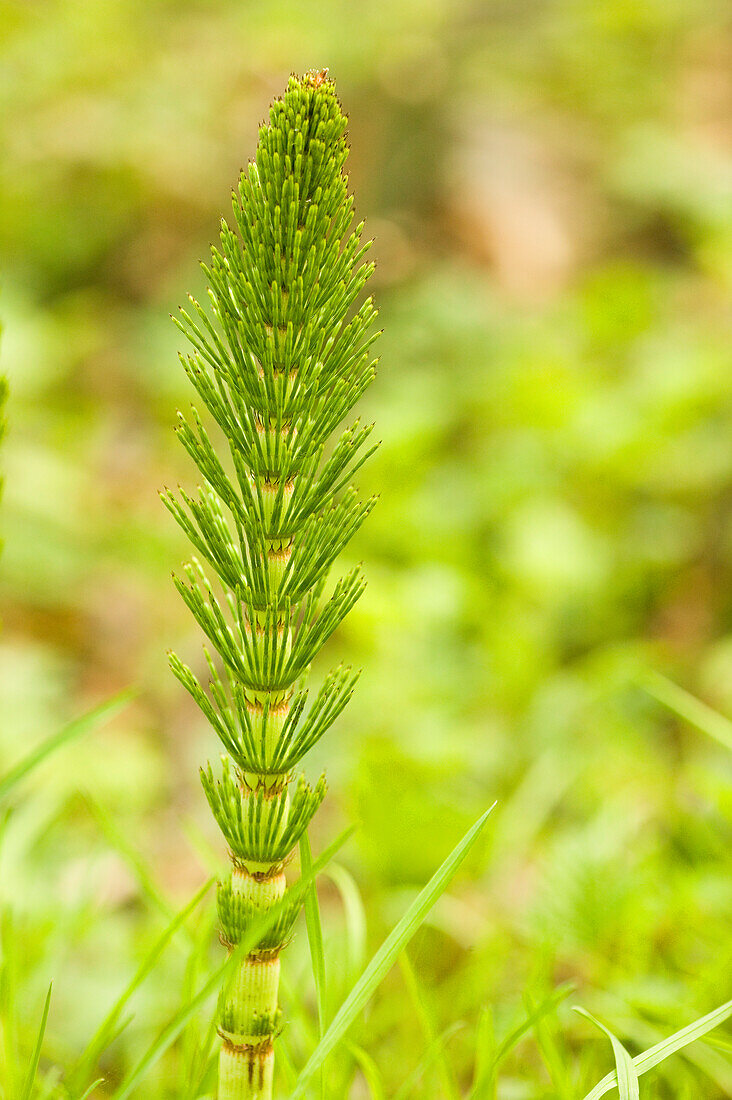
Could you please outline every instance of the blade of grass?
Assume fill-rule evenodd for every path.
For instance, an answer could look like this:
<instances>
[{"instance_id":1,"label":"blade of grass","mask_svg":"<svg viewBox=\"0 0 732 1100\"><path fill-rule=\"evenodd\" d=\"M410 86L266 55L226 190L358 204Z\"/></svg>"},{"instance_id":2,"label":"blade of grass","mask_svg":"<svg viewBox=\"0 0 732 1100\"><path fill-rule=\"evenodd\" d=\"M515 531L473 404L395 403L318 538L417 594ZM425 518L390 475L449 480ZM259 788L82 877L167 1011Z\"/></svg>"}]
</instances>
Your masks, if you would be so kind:
<instances>
[{"instance_id":1,"label":"blade of grass","mask_svg":"<svg viewBox=\"0 0 732 1100\"><path fill-rule=\"evenodd\" d=\"M459 1091L452 1074L450 1066L445 1054L445 1042L436 1044L437 1031L431 1018L427 1006L419 988L414 970L405 951L399 956L399 962L403 978L418 1021L426 1040L428 1049L434 1049L434 1060L437 1064L437 1072L440 1079L445 1097L449 1100L460 1100Z\"/></svg>"},{"instance_id":2,"label":"blade of grass","mask_svg":"<svg viewBox=\"0 0 732 1100\"><path fill-rule=\"evenodd\" d=\"M326 1025L326 975L322 928L316 884L313 879L306 891L304 907L307 933L317 1001L319 1031L317 1037L322 1038ZM302 874L309 875L312 867L312 854L307 829L302 835L299 847ZM323 1066L319 1075L321 1100L325 1100L325 1072Z\"/></svg>"},{"instance_id":3,"label":"blade of grass","mask_svg":"<svg viewBox=\"0 0 732 1100\"><path fill-rule=\"evenodd\" d=\"M560 987L549 996L502 1040L496 1047L492 1062L483 1073L482 1079L477 1080L467 1100L482 1100L486 1089L494 1086L499 1065L540 1019L556 1008L574 989L573 985L569 984Z\"/></svg>"},{"instance_id":4,"label":"blade of grass","mask_svg":"<svg viewBox=\"0 0 732 1100\"><path fill-rule=\"evenodd\" d=\"M100 1077L91 1084L86 1090L77 1100L85 1100L89 1097L96 1087L104 1082L104 1078Z\"/></svg>"},{"instance_id":5,"label":"blade of grass","mask_svg":"<svg viewBox=\"0 0 732 1100\"><path fill-rule=\"evenodd\" d=\"M638 1075L629 1052L615 1035L604 1025L587 1011L575 1005L574 1011L583 1016L604 1033L610 1039L616 1064L616 1075L618 1083L619 1100L640 1100Z\"/></svg>"},{"instance_id":6,"label":"blade of grass","mask_svg":"<svg viewBox=\"0 0 732 1100\"><path fill-rule=\"evenodd\" d=\"M534 1030L538 1047L556 1095L556 1100L575 1100L576 1094L569 1070L571 1060L567 1051L560 1051L556 1036L556 1030L551 1028L549 1016L545 1015L535 1023ZM536 1006L532 998L527 996L524 1000L529 1011L533 1011Z\"/></svg>"},{"instance_id":7,"label":"blade of grass","mask_svg":"<svg viewBox=\"0 0 732 1100\"><path fill-rule=\"evenodd\" d=\"M469 1096L470 1100L491 1100L487 1090L491 1087L491 1068L495 1061L496 1042L494 1022L492 1009L488 1006L483 1006L480 1011L476 1029L476 1048L473 1081Z\"/></svg>"},{"instance_id":8,"label":"blade of grass","mask_svg":"<svg viewBox=\"0 0 732 1100\"><path fill-rule=\"evenodd\" d=\"M283 1033L278 1039L277 1058L281 1076L284 1078L285 1086L285 1095L289 1095L290 1090L293 1088L296 1081L297 1075L296 1069L289 1046L287 1034Z\"/></svg>"},{"instance_id":9,"label":"blade of grass","mask_svg":"<svg viewBox=\"0 0 732 1100\"><path fill-rule=\"evenodd\" d=\"M369 1089L371 1100L385 1100L385 1094L381 1075L375 1062L368 1053L354 1043L347 1041L345 1045L352 1056L358 1064Z\"/></svg>"},{"instance_id":10,"label":"blade of grass","mask_svg":"<svg viewBox=\"0 0 732 1100\"><path fill-rule=\"evenodd\" d=\"M111 845L116 849L132 872L143 894L168 922L174 919L175 913L158 888L154 876L139 853L124 834L117 826L109 812L88 793L84 793L83 799ZM185 924L181 930L185 932Z\"/></svg>"},{"instance_id":11,"label":"blade of grass","mask_svg":"<svg viewBox=\"0 0 732 1100\"><path fill-rule=\"evenodd\" d=\"M656 1066L691 1043L700 1038L732 1016L732 1000L731 1000L655 1045L632 1060L638 1077ZM618 1085L616 1072L613 1071L605 1077L585 1096L583 1100L597 1100Z\"/></svg>"},{"instance_id":12,"label":"blade of grass","mask_svg":"<svg viewBox=\"0 0 732 1100\"><path fill-rule=\"evenodd\" d=\"M492 810L493 805L474 825L447 858L383 943L354 987L303 1069L290 1099L297 1100L302 1097L309 1082L366 1004L378 986L447 886L481 833Z\"/></svg>"},{"instance_id":13,"label":"blade of grass","mask_svg":"<svg viewBox=\"0 0 732 1100\"><path fill-rule=\"evenodd\" d=\"M188 1001L194 994L198 985L200 974L206 975L210 969L209 952L212 935L216 921L216 907L210 907L205 920L201 922L196 930L193 949L189 953L185 968L180 1002ZM197 1065L200 1046L199 1028L189 1027L183 1032L178 1059L179 1066L178 1077L179 1083L178 1088L181 1095L190 1087L197 1071Z\"/></svg>"},{"instance_id":14,"label":"blade of grass","mask_svg":"<svg viewBox=\"0 0 732 1100\"><path fill-rule=\"evenodd\" d=\"M338 890L343 904L345 919L348 953L348 963L347 968L348 976L352 981L365 965L366 957L367 928L364 905L357 884L348 870L340 864L334 862L326 873Z\"/></svg>"},{"instance_id":15,"label":"blade of grass","mask_svg":"<svg viewBox=\"0 0 732 1100\"><path fill-rule=\"evenodd\" d=\"M15 788L17 784L54 752L66 744L103 724L121 711L134 696L134 692L127 690L120 693L64 726L60 731L45 740L23 758L0 779L0 800Z\"/></svg>"},{"instance_id":16,"label":"blade of grass","mask_svg":"<svg viewBox=\"0 0 732 1100\"><path fill-rule=\"evenodd\" d=\"M728 749L732 751L732 722L727 718L667 678L652 670L646 670L639 679L639 683L652 697L699 730L709 736Z\"/></svg>"},{"instance_id":17,"label":"blade of grass","mask_svg":"<svg viewBox=\"0 0 732 1100\"><path fill-rule=\"evenodd\" d=\"M10 909L3 906L0 910L0 1040L2 1044L2 1058L0 1062L2 1073L2 1084L8 1096L17 1096L18 1087L17 1083L20 1070L18 1053L19 1025L17 1005L18 971L17 931Z\"/></svg>"},{"instance_id":18,"label":"blade of grass","mask_svg":"<svg viewBox=\"0 0 732 1100\"><path fill-rule=\"evenodd\" d=\"M315 1046L319 1040L317 1019L314 1020L307 999L303 996L299 981L296 989L291 980L291 975L285 970L280 976L280 988L282 1004L287 1006L288 1018L289 1022L287 1031L296 1034L299 1045L309 1049Z\"/></svg>"},{"instance_id":19,"label":"blade of grass","mask_svg":"<svg viewBox=\"0 0 732 1100\"><path fill-rule=\"evenodd\" d=\"M205 1082L211 1071L212 1063L218 1062L218 1054L212 1054L212 1050L217 1033L217 1016L213 1014L203 1039L199 1047L195 1066L192 1070L189 1080L181 1096L181 1100L197 1100L204 1090Z\"/></svg>"},{"instance_id":20,"label":"blade of grass","mask_svg":"<svg viewBox=\"0 0 732 1100\"><path fill-rule=\"evenodd\" d=\"M238 946L213 973L194 997L179 1010L163 1029L129 1073L114 1095L116 1100L126 1100L146 1074L175 1040L187 1023L214 992L221 987L224 976L233 976L236 967L280 916L285 907L294 900L293 895L304 895L310 883L323 869L352 834L353 829L349 828L313 863L309 875L304 875L291 889L283 900L253 922L245 937Z\"/></svg>"},{"instance_id":21,"label":"blade of grass","mask_svg":"<svg viewBox=\"0 0 732 1100\"><path fill-rule=\"evenodd\" d=\"M169 924L157 940L128 985L113 1005L80 1057L72 1077L72 1083L86 1077L107 1045L125 1007L138 988L151 972L175 933L195 909L211 887L213 880L209 879L179 912Z\"/></svg>"},{"instance_id":22,"label":"blade of grass","mask_svg":"<svg viewBox=\"0 0 732 1100\"><path fill-rule=\"evenodd\" d=\"M722 1095L732 1095L732 1065L729 1059L714 1049L715 1038L710 1035L705 1035L700 1043L685 1048L683 1055L685 1062L708 1077ZM647 1049L665 1038L664 1028L633 1015L626 1009L623 1013L623 1003L618 1004L611 996L607 1001L606 1015L611 1015L626 1035L631 1036L641 1049ZM673 1073L674 1085L681 1073L677 1070Z\"/></svg>"},{"instance_id":23,"label":"blade of grass","mask_svg":"<svg viewBox=\"0 0 732 1100\"><path fill-rule=\"evenodd\" d=\"M49 987L44 1006L41 1022L21 1094L20 1095L20 1100L29 1100L38 1069L42 1045L47 1023L50 1006L52 991L52 983Z\"/></svg>"},{"instance_id":24,"label":"blade of grass","mask_svg":"<svg viewBox=\"0 0 732 1100\"><path fill-rule=\"evenodd\" d=\"M440 1034L434 1037L422 1059L411 1072L394 1095L393 1100L407 1100L417 1085L425 1076L430 1067L440 1058L444 1058L444 1050L450 1038L466 1026L462 1021L456 1021L447 1028Z\"/></svg>"}]
</instances>

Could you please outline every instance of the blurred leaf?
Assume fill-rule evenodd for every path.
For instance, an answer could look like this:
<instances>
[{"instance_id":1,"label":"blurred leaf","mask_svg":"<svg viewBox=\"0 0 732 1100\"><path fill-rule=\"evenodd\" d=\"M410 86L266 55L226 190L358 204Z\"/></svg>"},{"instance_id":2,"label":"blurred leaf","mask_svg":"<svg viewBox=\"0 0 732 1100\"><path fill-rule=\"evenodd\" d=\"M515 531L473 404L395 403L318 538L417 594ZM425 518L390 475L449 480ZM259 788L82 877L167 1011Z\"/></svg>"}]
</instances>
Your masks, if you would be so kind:
<instances>
[{"instance_id":1,"label":"blurred leaf","mask_svg":"<svg viewBox=\"0 0 732 1100\"><path fill-rule=\"evenodd\" d=\"M475 824L455 848L412 904L379 949L339 1010L325 1035L321 1040L300 1075L290 1100L296 1100L304 1095L306 1086L356 1018L397 958L400 952L409 941L447 886L479 836L492 810L493 805Z\"/></svg>"},{"instance_id":2,"label":"blurred leaf","mask_svg":"<svg viewBox=\"0 0 732 1100\"><path fill-rule=\"evenodd\" d=\"M172 937L185 922L211 887L213 880L209 879L172 920L150 950L127 987L113 1005L78 1060L72 1079L77 1081L81 1078L87 1077L102 1052L110 1042L125 1007L135 992L152 971Z\"/></svg>"},{"instance_id":3,"label":"blurred leaf","mask_svg":"<svg viewBox=\"0 0 732 1100\"><path fill-rule=\"evenodd\" d=\"M640 685L653 697L683 719L727 748L732 750L732 721L710 707L665 677L651 670L646 670L639 678Z\"/></svg>"},{"instance_id":4,"label":"blurred leaf","mask_svg":"<svg viewBox=\"0 0 732 1100\"><path fill-rule=\"evenodd\" d=\"M43 742L33 750L0 779L0 798L5 797L27 775L53 753L69 742L102 725L122 710L134 697L134 692L126 690L94 708L83 716L72 721L57 733Z\"/></svg>"},{"instance_id":5,"label":"blurred leaf","mask_svg":"<svg viewBox=\"0 0 732 1100\"><path fill-rule=\"evenodd\" d=\"M433 1062L437 1063L437 1073L441 1082L443 1092L447 1100L460 1100L459 1093L448 1061L445 1055L445 1045L452 1032L443 1032L442 1036L437 1035L436 1029L418 985L416 976L406 951L399 956L399 963L408 993L416 1016L428 1046L425 1065ZM401 1088L397 1096L402 1096Z\"/></svg>"},{"instance_id":6,"label":"blurred leaf","mask_svg":"<svg viewBox=\"0 0 732 1100\"><path fill-rule=\"evenodd\" d=\"M369 1054L360 1047L346 1039L345 1045L349 1052L358 1064L369 1089L371 1100L386 1100L382 1078L374 1061Z\"/></svg>"},{"instance_id":7,"label":"blurred leaf","mask_svg":"<svg viewBox=\"0 0 732 1100\"><path fill-rule=\"evenodd\" d=\"M500 1042L496 1045L492 1032L484 1025L479 1035L480 1046L479 1059L480 1065L476 1064L476 1078L467 1100L485 1100L492 1095L496 1082L498 1069L501 1063L539 1020L552 1011L572 992L574 988L570 983L554 991ZM488 1055L489 1044L493 1048Z\"/></svg>"}]
</instances>

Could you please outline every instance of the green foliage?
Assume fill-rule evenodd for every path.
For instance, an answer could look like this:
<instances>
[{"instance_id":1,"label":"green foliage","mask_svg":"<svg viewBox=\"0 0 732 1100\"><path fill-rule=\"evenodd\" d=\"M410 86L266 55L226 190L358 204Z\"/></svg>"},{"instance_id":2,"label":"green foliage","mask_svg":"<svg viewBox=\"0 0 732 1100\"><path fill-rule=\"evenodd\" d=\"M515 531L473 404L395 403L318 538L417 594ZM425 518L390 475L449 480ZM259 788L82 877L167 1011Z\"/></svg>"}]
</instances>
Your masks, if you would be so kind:
<instances>
[{"instance_id":1,"label":"green foliage","mask_svg":"<svg viewBox=\"0 0 732 1100\"><path fill-rule=\"evenodd\" d=\"M617 1071L607 1075L585 1098L585 1100L597 1100L615 1087L620 1087L620 1096L628 1096L637 1095L637 1077L658 1065L726 1021L732 1014L732 1001L729 1001L632 1059L632 1066L628 1067L627 1056L621 1053ZM617 1060L619 1051L625 1049L611 1036ZM624 1085L620 1078L625 1072L625 1081L630 1083Z\"/></svg>"},{"instance_id":2,"label":"green foliage","mask_svg":"<svg viewBox=\"0 0 732 1100\"><path fill-rule=\"evenodd\" d=\"M354 304L374 268L363 260L369 244L361 244L362 225L352 228L353 212L344 171L346 121L326 73L294 78L260 130L256 159L243 174L233 203L237 234L225 221L207 273L212 320L193 298L179 325L195 349L183 364L189 379L226 440L234 478L226 470L196 409L177 431L206 484L196 498L164 492L162 500L223 587L222 602L196 558L175 581L179 592L224 665L223 678L207 653L211 677L208 694L180 658L171 656L171 669L200 706L232 757L224 756L222 778L216 779L210 766L201 773L205 793L234 865L246 875L219 890L218 901L225 942L238 945L256 917L281 898L276 881L326 793L324 778L312 789L302 776L290 796L291 769L324 734L350 698L356 677L341 668L327 676L304 720L307 691L295 687L365 589L360 567L339 580L325 605L321 599L330 566L371 510L373 499L362 504L348 483L375 448L365 448L372 429L355 422L328 448L330 438L375 377L371 358L373 303ZM219 1010L222 1033L220 1096L271 1096L271 1040L278 1028L277 969L272 990L264 976L263 951L276 955L288 937L295 913L288 908L267 938L241 963L238 986L223 994Z\"/></svg>"},{"instance_id":3,"label":"green foliage","mask_svg":"<svg viewBox=\"0 0 732 1100\"><path fill-rule=\"evenodd\" d=\"M125 707L132 697L131 691L125 691L114 698L99 705L84 715L70 722L55 734L46 739L13 766L10 770L0 777L0 799L7 797L23 779L50 756L65 745L102 725Z\"/></svg>"},{"instance_id":4,"label":"green foliage","mask_svg":"<svg viewBox=\"0 0 732 1100\"><path fill-rule=\"evenodd\" d=\"M256 869L275 867L280 868L299 840L325 795L326 787L323 777L313 790L302 775L291 800L286 787L273 794L261 787L250 793L242 790L241 781L232 775L228 761L224 759L221 780L214 779L211 767L201 773L204 790L215 818L228 844L234 861L245 868L260 864Z\"/></svg>"},{"instance_id":5,"label":"green foliage","mask_svg":"<svg viewBox=\"0 0 732 1100\"><path fill-rule=\"evenodd\" d=\"M565 980L635 1056L732 996L719 982L731 969L730 758L724 747L635 685L652 668L719 715L718 734L732 713L729 302L729 18L720 2L480 5L469 0L304 6L288 1L2 4L0 107L0 363L10 379L10 428L3 443L0 774L5 774L52 732L131 682L143 690L114 725L68 745L30 772L3 808L0 883L3 984L0 1091L17 1096L29 1064L49 983L55 981L36 1091L67 1100L62 1078L188 898L219 868L222 842L199 785L197 764L217 756L207 719L165 671L162 653L172 644L209 692L190 614L165 579L188 553L187 538L155 500L155 486L180 482L198 500L189 460L170 431L171 407L188 408L190 384L176 359L180 335L167 319L189 289L208 308L195 260L206 252L231 183L253 149L262 106L293 70L329 63L349 112L351 184L371 231L386 369L355 411L389 441L356 477L363 495L382 498L342 558L366 563L370 587L313 664L311 701L326 671L340 662L365 670L357 698L304 765L312 780L326 767L332 792L310 826L314 852L347 821L359 822L357 837L319 888L330 1022L376 947L486 801L499 798L480 862L475 857L411 943L410 958L439 1035L462 1022L443 1049L463 1095L470 1089L481 1007L490 1001L496 1046ZM168 1020L193 998L218 963L213 911L189 917L123 1011L128 1024L100 1056L94 1100L108 1100ZM398 974L391 972L328 1063L327 1100L349 1100L372 1087L392 1099L430 1047ZM581 1098L614 1066L608 1042L561 1005L529 1031L498 1068L500 1092L515 1097ZM193 1100L215 1094L211 993L132 1092L156 1100ZM283 969L280 1093L285 1096L319 1039L306 929L295 926ZM732 1094L728 1024L639 1078L658 1100L722 1100ZM419 1100L444 1100L435 1061L416 1087ZM217 452L222 433L195 397ZM194 549L220 597L209 562Z\"/></svg>"},{"instance_id":6,"label":"green foliage","mask_svg":"<svg viewBox=\"0 0 732 1100\"><path fill-rule=\"evenodd\" d=\"M352 989L306 1064L292 1093L292 1100L305 1096L308 1084L366 1004L447 887L480 835L493 806L482 815L451 852L385 939Z\"/></svg>"}]
</instances>

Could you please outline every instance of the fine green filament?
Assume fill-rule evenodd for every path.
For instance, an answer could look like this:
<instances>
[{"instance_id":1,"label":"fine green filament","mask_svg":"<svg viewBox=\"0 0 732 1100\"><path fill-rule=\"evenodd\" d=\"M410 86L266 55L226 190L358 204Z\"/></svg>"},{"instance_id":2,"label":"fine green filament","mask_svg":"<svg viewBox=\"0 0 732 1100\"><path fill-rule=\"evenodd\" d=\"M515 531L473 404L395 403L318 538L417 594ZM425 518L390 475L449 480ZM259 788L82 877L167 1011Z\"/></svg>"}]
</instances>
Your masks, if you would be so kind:
<instances>
[{"instance_id":1,"label":"fine green filament","mask_svg":"<svg viewBox=\"0 0 732 1100\"><path fill-rule=\"evenodd\" d=\"M226 438L228 454L219 454L197 409L180 419L178 433L203 479L196 496L166 491L162 498L196 550L176 585L209 642L207 686L175 654L170 657L173 672L197 702L223 744L222 768L201 770L205 794L228 847L232 869L217 891L222 942L233 951L256 920L278 905L277 919L221 992L218 1023L221 1040L218 1100L269 1100L272 1094L274 1043L279 1025L278 993L280 958L300 906L288 903L284 867L326 793L324 778L312 786L294 769L337 718L351 697L357 676L343 665L329 673L315 695L304 684L312 661L362 593L365 581L357 567L325 591L330 567L371 510L374 500L360 501L350 481L375 448L369 445L371 427L346 419L376 373L370 350L375 309L370 299L358 301L372 271L347 189L345 119L328 75L314 72L291 80L261 129L255 159L243 173L233 198L234 228L222 222L220 246L212 249L207 310L192 299L179 324L194 349L182 362L204 408Z\"/></svg>"}]
</instances>

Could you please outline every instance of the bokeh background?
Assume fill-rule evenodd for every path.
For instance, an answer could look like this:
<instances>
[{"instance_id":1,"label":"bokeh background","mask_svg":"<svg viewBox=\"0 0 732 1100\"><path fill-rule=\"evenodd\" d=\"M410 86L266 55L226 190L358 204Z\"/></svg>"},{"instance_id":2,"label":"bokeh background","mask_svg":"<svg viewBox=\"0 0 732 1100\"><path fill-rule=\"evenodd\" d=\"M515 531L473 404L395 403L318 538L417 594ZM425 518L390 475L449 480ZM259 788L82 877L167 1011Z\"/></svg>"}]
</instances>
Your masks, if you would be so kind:
<instances>
[{"instance_id":1,"label":"bokeh background","mask_svg":"<svg viewBox=\"0 0 732 1100\"><path fill-rule=\"evenodd\" d=\"M47 760L13 800L0 853L4 996L16 1019L4 1023L5 1096L14 1096L8 1034L29 1049L49 979L54 990L43 1068L69 1067L166 922L223 857L196 773L218 744L166 667L168 647L197 662L200 641L169 577L187 552L156 491L194 477L173 433L176 411L192 398L176 355L183 342L169 318L188 292L205 292L198 260L205 257L239 170L253 153L258 124L290 72L328 65L350 118L350 179L376 247L381 371L364 407L384 442L359 482L382 499L345 558L365 560L370 588L323 656L365 668L354 702L307 766L328 771L332 791L312 833L319 849L351 821L359 828L322 891L334 1007L367 955L480 811L499 799L486 838L412 946L411 958L438 1031L458 1022L446 1042L460 1087L468 1082L478 1007L492 1004L499 1035L521 1016L522 1001L572 980L575 998L613 1024L635 1052L731 996L730 752L656 702L641 685L649 669L670 677L721 713L732 714L732 325L732 21L727 4L704 0L391 0L387 3L167 0L1 0L0 10L0 230L2 366L10 381L3 509L0 770L86 708L131 684L140 695L118 718ZM576 1097L612 1064L605 1041L567 1009L504 1065L500 1098ZM102 1058L106 1097L218 954L212 949L186 970L186 942L172 945L134 1000L135 1017ZM424 1050L417 1015L397 969L353 1035L377 1062L391 1097ZM655 1096L720 1098L732 1094L732 1069L722 1050L700 1045L659 1073ZM304 931L292 945L284 1003L291 1020L283 1042L298 1065L313 1042L298 1003L314 1008ZM141 1095L174 1096L187 1056L177 1043L151 1073ZM370 1095L346 1050L341 1053L342 1095ZM427 1070L412 1095L442 1097L440 1079Z\"/></svg>"}]
</instances>

